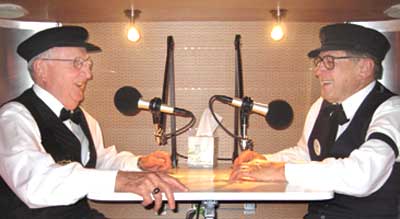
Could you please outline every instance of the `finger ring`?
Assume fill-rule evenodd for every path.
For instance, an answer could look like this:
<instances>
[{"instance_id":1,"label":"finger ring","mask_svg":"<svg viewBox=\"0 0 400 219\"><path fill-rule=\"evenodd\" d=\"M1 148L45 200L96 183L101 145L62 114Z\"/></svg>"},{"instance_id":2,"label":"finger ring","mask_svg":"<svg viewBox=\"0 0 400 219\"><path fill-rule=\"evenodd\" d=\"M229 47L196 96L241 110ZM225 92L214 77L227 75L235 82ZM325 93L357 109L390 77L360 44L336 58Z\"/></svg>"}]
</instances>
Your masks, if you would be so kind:
<instances>
[{"instance_id":1,"label":"finger ring","mask_svg":"<svg viewBox=\"0 0 400 219\"><path fill-rule=\"evenodd\" d=\"M160 192L160 188L157 187L153 189L152 194L154 195L159 193Z\"/></svg>"}]
</instances>

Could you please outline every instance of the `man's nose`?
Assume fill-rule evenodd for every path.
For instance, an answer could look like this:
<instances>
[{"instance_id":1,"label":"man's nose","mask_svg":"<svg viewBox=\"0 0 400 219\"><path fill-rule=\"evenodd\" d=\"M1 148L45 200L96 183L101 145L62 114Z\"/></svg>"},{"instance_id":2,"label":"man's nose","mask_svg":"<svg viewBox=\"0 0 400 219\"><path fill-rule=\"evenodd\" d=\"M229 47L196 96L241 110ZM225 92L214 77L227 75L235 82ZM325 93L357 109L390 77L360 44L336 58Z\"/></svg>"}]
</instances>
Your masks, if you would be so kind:
<instances>
[{"instance_id":1,"label":"man's nose","mask_svg":"<svg viewBox=\"0 0 400 219\"><path fill-rule=\"evenodd\" d=\"M89 81L91 79L93 78L92 69L90 65L91 64L85 63L84 63L81 69L81 71Z\"/></svg>"}]
</instances>

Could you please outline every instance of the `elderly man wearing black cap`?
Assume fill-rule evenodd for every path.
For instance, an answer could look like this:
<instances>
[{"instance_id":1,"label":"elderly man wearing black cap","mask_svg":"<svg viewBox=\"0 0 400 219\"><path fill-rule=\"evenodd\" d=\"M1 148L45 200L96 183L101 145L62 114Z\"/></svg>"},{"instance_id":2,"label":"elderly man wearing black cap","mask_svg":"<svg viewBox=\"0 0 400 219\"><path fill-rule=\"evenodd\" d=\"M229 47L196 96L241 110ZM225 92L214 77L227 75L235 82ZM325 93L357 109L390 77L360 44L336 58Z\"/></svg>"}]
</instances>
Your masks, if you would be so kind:
<instances>
[{"instance_id":1,"label":"elderly man wearing black cap","mask_svg":"<svg viewBox=\"0 0 400 219\"><path fill-rule=\"evenodd\" d=\"M400 97L390 91L377 81L381 76L383 71L381 63L391 46L385 36L375 30L352 24L334 24L323 27L320 32L321 47L311 51L308 55L313 61L315 67L313 71L320 84L321 97L311 106L306 119L302 136L298 142L297 146L272 154L262 155L252 151L244 151L235 161L230 180L240 180L285 181L291 184L309 188L334 191L335 195L333 200L313 202L309 204L308 212L303 218L310 219L398 219L398 198L400 187L399 144L400 146Z\"/></svg>"},{"instance_id":2,"label":"elderly man wearing black cap","mask_svg":"<svg viewBox=\"0 0 400 219\"><path fill-rule=\"evenodd\" d=\"M0 202L1 218L14 219L104 219L104 215L89 207L86 197L89 192L132 192L143 196L143 205L149 205L155 199L154 209L158 210L161 206L162 200L161 192L165 192L170 208L175 209L173 192L188 190L179 181L161 172L141 172L139 168L154 171L171 168L171 162L167 152L155 152L139 158L128 152L117 153L115 146L104 148L100 126L95 119L83 109L79 107L84 98L84 92L88 82L92 79L92 61L88 53L101 51L99 47L87 42L88 34L85 28L74 26L65 26L45 30L35 34L20 44L17 50L18 54L26 60L34 83L33 87L28 89L17 98L0 107Z\"/></svg>"}]
</instances>

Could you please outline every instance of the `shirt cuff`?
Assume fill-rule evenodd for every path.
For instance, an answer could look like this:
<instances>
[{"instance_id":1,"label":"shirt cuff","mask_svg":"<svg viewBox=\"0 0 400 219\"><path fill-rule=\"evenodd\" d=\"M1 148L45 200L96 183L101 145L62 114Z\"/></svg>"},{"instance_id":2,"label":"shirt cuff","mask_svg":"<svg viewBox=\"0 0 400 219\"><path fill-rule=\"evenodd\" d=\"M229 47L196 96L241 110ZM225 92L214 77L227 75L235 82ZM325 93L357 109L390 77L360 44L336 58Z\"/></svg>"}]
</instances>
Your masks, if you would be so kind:
<instances>
[{"instance_id":1,"label":"shirt cuff","mask_svg":"<svg viewBox=\"0 0 400 219\"><path fill-rule=\"evenodd\" d=\"M81 173L84 174L83 179L90 179L91 183L87 184L88 188L87 188L88 193L94 192L99 193L97 192L106 193L111 193L115 191L115 186L116 178L118 171L116 170L108 170L88 169L83 169L85 170Z\"/></svg>"},{"instance_id":2,"label":"shirt cuff","mask_svg":"<svg viewBox=\"0 0 400 219\"><path fill-rule=\"evenodd\" d=\"M130 156L130 157L126 159L124 163L119 169L123 171L144 171L138 166L139 158L143 156Z\"/></svg>"},{"instance_id":3,"label":"shirt cuff","mask_svg":"<svg viewBox=\"0 0 400 219\"><path fill-rule=\"evenodd\" d=\"M301 164L297 164L285 163L285 176L286 180L289 184L296 185L300 185L304 184L301 179L304 178L303 169Z\"/></svg>"}]
</instances>

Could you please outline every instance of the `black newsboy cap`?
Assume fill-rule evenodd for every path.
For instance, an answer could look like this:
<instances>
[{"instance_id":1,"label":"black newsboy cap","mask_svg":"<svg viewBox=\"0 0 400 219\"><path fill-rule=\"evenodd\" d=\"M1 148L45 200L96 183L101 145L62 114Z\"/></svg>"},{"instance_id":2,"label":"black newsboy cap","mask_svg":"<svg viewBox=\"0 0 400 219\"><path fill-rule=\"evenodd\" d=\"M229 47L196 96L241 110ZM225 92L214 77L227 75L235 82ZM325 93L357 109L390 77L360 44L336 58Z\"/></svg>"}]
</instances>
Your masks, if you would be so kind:
<instances>
[{"instance_id":1,"label":"black newsboy cap","mask_svg":"<svg viewBox=\"0 0 400 219\"><path fill-rule=\"evenodd\" d=\"M88 38L88 33L86 29L82 27L78 26L62 26L43 30L33 35L18 45L17 49L17 53L28 62L34 57L39 54L53 47L81 47L85 48L89 52L99 52L101 51L100 47L90 43L86 42Z\"/></svg>"},{"instance_id":2,"label":"black newsboy cap","mask_svg":"<svg viewBox=\"0 0 400 219\"><path fill-rule=\"evenodd\" d=\"M320 33L320 37L321 47L316 49L309 52L308 55L311 58L318 56L321 51L334 50L342 50L349 51L364 52L376 58L380 63L383 59L390 48L390 44L385 36L381 33L373 29L368 28L358 25L346 23L340 23L325 26L321 28Z\"/></svg>"}]
</instances>

